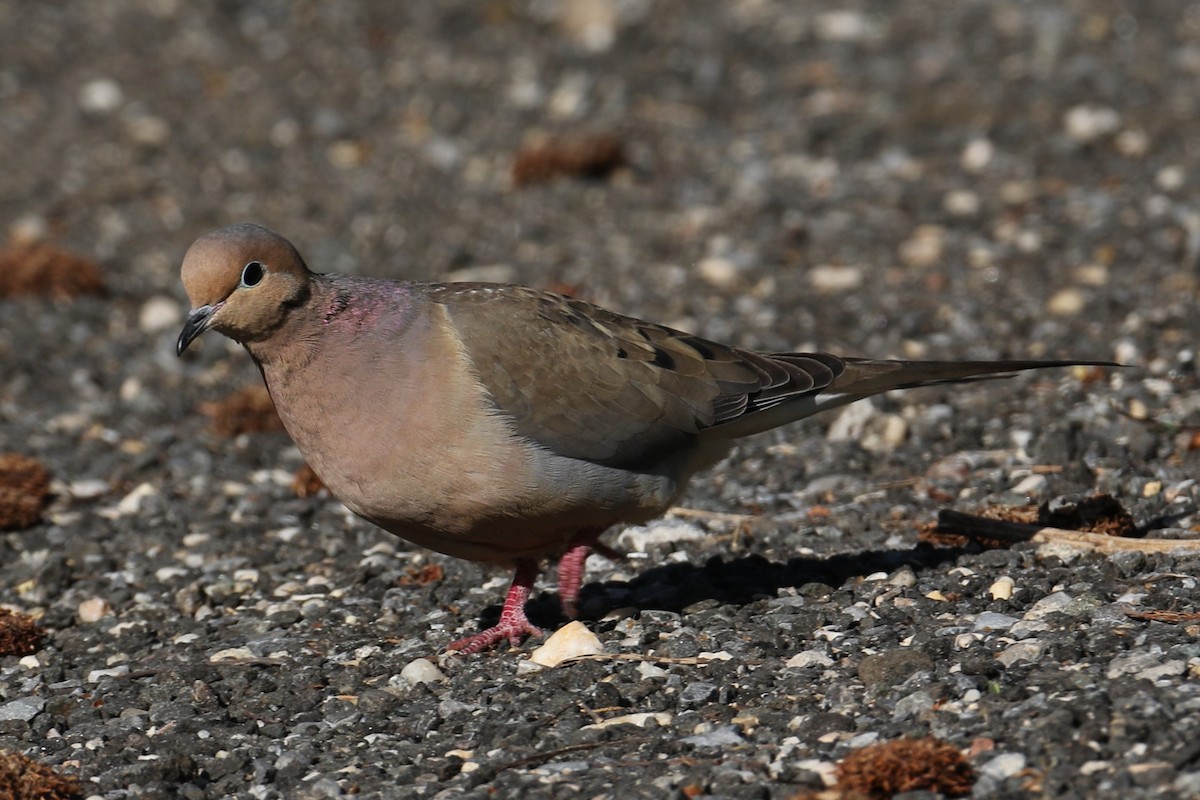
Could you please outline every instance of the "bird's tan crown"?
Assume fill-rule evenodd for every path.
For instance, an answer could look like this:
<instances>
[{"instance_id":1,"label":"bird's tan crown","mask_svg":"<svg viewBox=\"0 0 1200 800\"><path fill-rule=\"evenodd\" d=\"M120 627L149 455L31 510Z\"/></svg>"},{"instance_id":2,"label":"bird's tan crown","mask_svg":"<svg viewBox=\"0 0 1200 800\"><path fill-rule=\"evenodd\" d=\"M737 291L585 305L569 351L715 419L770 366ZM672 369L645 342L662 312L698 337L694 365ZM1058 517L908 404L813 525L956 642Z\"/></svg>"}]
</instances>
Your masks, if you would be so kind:
<instances>
[{"instance_id":1,"label":"bird's tan crown","mask_svg":"<svg viewBox=\"0 0 1200 800\"><path fill-rule=\"evenodd\" d=\"M254 261L260 262L267 271L307 275L308 271L300 255L287 239L264 227L249 223L241 223L216 230L197 239L185 254L181 269L181 279L193 307L217 303L229 297L239 285L245 265Z\"/></svg>"},{"instance_id":2,"label":"bird's tan crown","mask_svg":"<svg viewBox=\"0 0 1200 800\"><path fill-rule=\"evenodd\" d=\"M217 230L198 239L185 255L181 269L182 282L195 310L206 309L205 326L247 345L267 340L280 329L293 311L302 305L309 294L311 275L298 252L285 238L261 226L245 223Z\"/></svg>"}]
</instances>

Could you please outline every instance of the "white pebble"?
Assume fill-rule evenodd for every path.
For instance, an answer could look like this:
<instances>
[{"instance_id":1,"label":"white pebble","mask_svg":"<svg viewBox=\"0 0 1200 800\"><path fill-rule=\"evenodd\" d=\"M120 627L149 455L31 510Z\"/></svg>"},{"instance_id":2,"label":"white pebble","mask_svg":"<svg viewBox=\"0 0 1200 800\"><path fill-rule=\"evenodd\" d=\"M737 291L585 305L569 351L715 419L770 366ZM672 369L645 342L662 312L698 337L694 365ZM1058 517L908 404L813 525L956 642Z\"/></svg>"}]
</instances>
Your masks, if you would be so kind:
<instances>
[{"instance_id":1,"label":"white pebble","mask_svg":"<svg viewBox=\"0 0 1200 800\"><path fill-rule=\"evenodd\" d=\"M907 266L915 268L927 268L933 266L941 260L943 255L943 244L945 237L945 229L937 225L920 225L914 231L911 237L902 243L899 248L899 258Z\"/></svg>"},{"instance_id":2,"label":"white pebble","mask_svg":"<svg viewBox=\"0 0 1200 800\"><path fill-rule=\"evenodd\" d=\"M1086 144L1117 131L1120 126L1120 116L1113 108L1084 104L1072 108L1064 114L1063 123L1067 136L1079 143Z\"/></svg>"},{"instance_id":3,"label":"white pebble","mask_svg":"<svg viewBox=\"0 0 1200 800\"><path fill-rule=\"evenodd\" d=\"M618 15L617 4L612 0L567 0L560 4L560 13L559 24L563 32L581 46L592 52L602 52L610 49L616 38Z\"/></svg>"},{"instance_id":4,"label":"white pebble","mask_svg":"<svg viewBox=\"0 0 1200 800\"><path fill-rule=\"evenodd\" d=\"M1005 753L996 756L981 768L982 773L996 779L1003 779L1015 776L1022 772L1025 768L1026 762L1026 757L1018 753Z\"/></svg>"},{"instance_id":5,"label":"white pebble","mask_svg":"<svg viewBox=\"0 0 1200 800\"><path fill-rule=\"evenodd\" d=\"M1015 584L1012 578L1007 576L1002 576L995 581L989 588L989 594L993 600L1007 600L1011 598L1014 590Z\"/></svg>"},{"instance_id":6,"label":"white pebble","mask_svg":"<svg viewBox=\"0 0 1200 800\"><path fill-rule=\"evenodd\" d=\"M877 413L876 407L870 402L864 403L855 403L848 406L833 420L826 434L828 440L833 442L844 441L859 441L865 433L868 423Z\"/></svg>"},{"instance_id":7,"label":"white pebble","mask_svg":"<svg viewBox=\"0 0 1200 800\"><path fill-rule=\"evenodd\" d=\"M834 292L854 290L861 287L864 281L863 270L856 266L834 265L818 265L809 270L808 277L810 284L819 291L826 292Z\"/></svg>"},{"instance_id":8,"label":"white pebble","mask_svg":"<svg viewBox=\"0 0 1200 800\"><path fill-rule=\"evenodd\" d=\"M861 41L869 37L873 31L869 18L862 11L847 9L840 9L822 13L817 16L815 28L818 38L826 41L841 42L852 42Z\"/></svg>"},{"instance_id":9,"label":"white pebble","mask_svg":"<svg viewBox=\"0 0 1200 800\"><path fill-rule=\"evenodd\" d=\"M979 213L982 203L980 197L976 192L969 190L954 190L944 194L942 203L944 210L953 216L960 217L972 217Z\"/></svg>"},{"instance_id":10,"label":"white pebble","mask_svg":"<svg viewBox=\"0 0 1200 800\"><path fill-rule=\"evenodd\" d=\"M529 661L552 669L567 660L577 657L602 653L604 649L598 638L580 621L572 621L549 637L544 644L531 653Z\"/></svg>"},{"instance_id":11,"label":"white pebble","mask_svg":"<svg viewBox=\"0 0 1200 800\"><path fill-rule=\"evenodd\" d=\"M584 726L584 730L597 730L620 725L631 725L642 728L649 727L651 723L655 723L658 727L665 727L669 725L673 717L669 712L640 712L613 717L602 721Z\"/></svg>"},{"instance_id":12,"label":"white pebble","mask_svg":"<svg viewBox=\"0 0 1200 800\"><path fill-rule=\"evenodd\" d=\"M34 214L29 214L17 218L9 227L8 233L12 244L28 244L37 242L45 239L49 231L49 226L45 218Z\"/></svg>"},{"instance_id":13,"label":"white pebble","mask_svg":"<svg viewBox=\"0 0 1200 800\"><path fill-rule=\"evenodd\" d=\"M1012 492L1019 495L1032 496L1039 496L1045 489L1048 481L1044 475L1033 474L1027 476L1010 489Z\"/></svg>"},{"instance_id":14,"label":"white pebble","mask_svg":"<svg viewBox=\"0 0 1200 800\"><path fill-rule=\"evenodd\" d=\"M1164 191L1174 191L1180 189L1184 185L1186 174L1182 166L1176 165L1169 165L1160 169L1157 173L1155 179L1156 186Z\"/></svg>"},{"instance_id":15,"label":"white pebble","mask_svg":"<svg viewBox=\"0 0 1200 800\"><path fill-rule=\"evenodd\" d=\"M707 283L717 288L729 288L737 283L739 276L739 270L736 264L728 259L717 257L704 258L696 264L697 274Z\"/></svg>"},{"instance_id":16,"label":"white pebble","mask_svg":"<svg viewBox=\"0 0 1200 800\"><path fill-rule=\"evenodd\" d=\"M81 88L78 99L81 108L85 111L93 113L108 113L113 111L121 105L124 99L122 90L119 84L111 79L104 78L94 80L87 83Z\"/></svg>"},{"instance_id":17,"label":"white pebble","mask_svg":"<svg viewBox=\"0 0 1200 800\"><path fill-rule=\"evenodd\" d=\"M804 668L816 666L823 667L832 667L834 662L832 658L820 650L805 650L794 655L785 662L785 667L794 668Z\"/></svg>"},{"instance_id":18,"label":"white pebble","mask_svg":"<svg viewBox=\"0 0 1200 800\"><path fill-rule=\"evenodd\" d=\"M421 684L448 681L447 676L432 662L424 658L417 658L407 664L400 672L400 678L410 686L416 686Z\"/></svg>"},{"instance_id":19,"label":"white pebble","mask_svg":"<svg viewBox=\"0 0 1200 800\"><path fill-rule=\"evenodd\" d=\"M247 647L230 648L223 649L210 656L209 661L215 663L226 661L232 661L251 660L255 658L255 654Z\"/></svg>"},{"instance_id":20,"label":"white pebble","mask_svg":"<svg viewBox=\"0 0 1200 800\"><path fill-rule=\"evenodd\" d=\"M165 330L179 327L183 320L181 305L177 300L163 295L158 295L147 300L141 307L139 314L139 326L144 332L155 333Z\"/></svg>"},{"instance_id":21,"label":"white pebble","mask_svg":"<svg viewBox=\"0 0 1200 800\"><path fill-rule=\"evenodd\" d=\"M127 663L106 669L96 669L88 672L85 680L89 683L95 683L105 677L120 677L126 675L130 672L130 667Z\"/></svg>"},{"instance_id":22,"label":"white pebble","mask_svg":"<svg viewBox=\"0 0 1200 800\"><path fill-rule=\"evenodd\" d=\"M987 138L977 138L971 140L964 149L960 157L960 164L965 171L976 173L982 171L993 159L995 152L995 145Z\"/></svg>"},{"instance_id":23,"label":"white pebble","mask_svg":"<svg viewBox=\"0 0 1200 800\"><path fill-rule=\"evenodd\" d=\"M1072 272L1072 276L1075 281L1081 284L1089 286L1104 286L1108 284L1109 278L1109 271L1108 267L1102 264L1087 264L1076 267Z\"/></svg>"},{"instance_id":24,"label":"white pebble","mask_svg":"<svg viewBox=\"0 0 1200 800\"><path fill-rule=\"evenodd\" d=\"M645 526L631 526L622 531L618 538L618 543L624 548L630 551L644 553L656 545L699 540L705 538L706 532L695 524L677 519L665 519L652 522Z\"/></svg>"},{"instance_id":25,"label":"white pebble","mask_svg":"<svg viewBox=\"0 0 1200 800\"><path fill-rule=\"evenodd\" d=\"M642 680L653 679L660 679L669 677L668 671L648 661L644 661L638 664L638 671L639 675Z\"/></svg>"},{"instance_id":26,"label":"white pebble","mask_svg":"<svg viewBox=\"0 0 1200 800\"><path fill-rule=\"evenodd\" d=\"M1072 597L1066 593L1060 591L1049 595L1037 601L1024 615L1024 620L1039 620L1052 613L1061 612L1071 603Z\"/></svg>"},{"instance_id":27,"label":"white pebble","mask_svg":"<svg viewBox=\"0 0 1200 800\"><path fill-rule=\"evenodd\" d=\"M78 607L77 614L81 623L94 623L109 615L114 611L108 601L102 598L91 598L81 602Z\"/></svg>"},{"instance_id":28,"label":"white pebble","mask_svg":"<svg viewBox=\"0 0 1200 800\"><path fill-rule=\"evenodd\" d=\"M72 497L76 499L92 499L107 494L110 490L109 482L99 479L80 479L69 483L69 491Z\"/></svg>"},{"instance_id":29,"label":"white pebble","mask_svg":"<svg viewBox=\"0 0 1200 800\"><path fill-rule=\"evenodd\" d=\"M1137 129L1128 129L1121 132L1115 140L1115 145L1119 153L1131 158L1142 158L1147 152L1150 144L1148 135L1144 131Z\"/></svg>"},{"instance_id":30,"label":"white pebble","mask_svg":"<svg viewBox=\"0 0 1200 800\"><path fill-rule=\"evenodd\" d=\"M1050 313L1061 316L1071 316L1078 315L1084 308L1086 304L1086 299L1082 291L1074 287L1067 287L1054 294L1045 305Z\"/></svg>"}]
</instances>

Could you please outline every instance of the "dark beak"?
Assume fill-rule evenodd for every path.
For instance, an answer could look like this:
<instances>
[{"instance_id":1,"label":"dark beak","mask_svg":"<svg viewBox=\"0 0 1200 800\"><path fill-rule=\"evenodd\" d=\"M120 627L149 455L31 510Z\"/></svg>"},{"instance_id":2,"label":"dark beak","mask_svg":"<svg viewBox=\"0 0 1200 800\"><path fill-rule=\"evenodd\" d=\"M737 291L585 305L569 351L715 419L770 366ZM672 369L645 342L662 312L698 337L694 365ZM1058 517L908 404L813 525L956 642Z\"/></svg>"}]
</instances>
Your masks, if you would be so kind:
<instances>
[{"instance_id":1,"label":"dark beak","mask_svg":"<svg viewBox=\"0 0 1200 800\"><path fill-rule=\"evenodd\" d=\"M187 317L177 342L177 356L181 356L191 343L199 336L206 331L213 315L219 309L220 303L215 305L204 305L191 310Z\"/></svg>"}]
</instances>

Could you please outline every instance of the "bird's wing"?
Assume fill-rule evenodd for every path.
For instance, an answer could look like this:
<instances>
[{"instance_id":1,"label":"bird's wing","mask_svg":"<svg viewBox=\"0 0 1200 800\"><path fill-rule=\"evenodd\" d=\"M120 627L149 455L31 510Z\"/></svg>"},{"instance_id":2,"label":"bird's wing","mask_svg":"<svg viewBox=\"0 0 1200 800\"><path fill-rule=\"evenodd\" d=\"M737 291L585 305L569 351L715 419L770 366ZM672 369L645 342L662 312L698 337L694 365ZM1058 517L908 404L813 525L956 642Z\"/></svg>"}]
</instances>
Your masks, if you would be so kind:
<instances>
[{"instance_id":1,"label":"bird's wing","mask_svg":"<svg viewBox=\"0 0 1200 800\"><path fill-rule=\"evenodd\" d=\"M909 361L844 358L825 353L759 353L722 344L666 327L627 317L575 299L523 287L493 284L430 284L430 300L443 304L479 379L499 411L510 417L518 433L562 455L622 468L652 467L691 445L699 435L734 438L760 432L830 408L893 389L994 378L1029 369L1087 364L1111 366L1111 362L1028 360L980 361Z\"/></svg>"},{"instance_id":2,"label":"bird's wing","mask_svg":"<svg viewBox=\"0 0 1200 800\"><path fill-rule=\"evenodd\" d=\"M480 381L499 410L512 419L518 433L562 455L625 468L650 467L670 457L674 450L688 448L700 432L722 425L790 397L827 388L843 371L842 360L822 354L761 355L604 310L579 300L517 286L465 283L432 285L429 299L444 306Z\"/></svg>"}]
</instances>

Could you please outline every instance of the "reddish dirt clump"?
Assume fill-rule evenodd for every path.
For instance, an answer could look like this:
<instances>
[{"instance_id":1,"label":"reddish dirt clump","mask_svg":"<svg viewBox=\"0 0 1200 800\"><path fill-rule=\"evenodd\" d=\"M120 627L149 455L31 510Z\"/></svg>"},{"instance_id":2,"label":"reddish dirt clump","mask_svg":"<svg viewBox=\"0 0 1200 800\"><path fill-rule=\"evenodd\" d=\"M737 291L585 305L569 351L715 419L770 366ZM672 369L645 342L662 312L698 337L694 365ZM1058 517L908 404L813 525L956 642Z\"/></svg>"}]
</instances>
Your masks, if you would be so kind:
<instances>
[{"instance_id":1,"label":"reddish dirt clump","mask_svg":"<svg viewBox=\"0 0 1200 800\"><path fill-rule=\"evenodd\" d=\"M0 656L26 656L39 650L47 632L32 617L0 607Z\"/></svg>"},{"instance_id":2,"label":"reddish dirt clump","mask_svg":"<svg viewBox=\"0 0 1200 800\"><path fill-rule=\"evenodd\" d=\"M888 798L900 793L922 790L937 792L949 796L958 796L970 793L975 779L974 770L957 748L936 738L928 737L920 739L905 739L875 744L856 750L844 758L837 767L838 788L844 791L859 792L871 798Z\"/></svg>"},{"instance_id":3,"label":"reddish dirt clump","mask_svg":"<svg viewBox=\"0 0 1200 800\"><path fill-rule=\"evenodd\" d=\"M18 753L0 751L0 797L9 800L66 800L83 796L77 779L60 775L49 767Z\"/></svg>"},{"instance_id":4,"label":"reddish dirt clump","mask_svg":"<svg viewBox=\"0 0 1200 800\"><path fill-rule=\"evenodd\" d=\"M611 135L593 135L589 136L575 136L553 137L521 149L516 155L512 169L513 184L518 187L545 182L562 176L601 179L606 177L626 163L623 147L619 139Z\"/></svg>"},{"instance_id":5,"label":"reddish dirt clump","mask_svg":"<svg viewBox=\"0 0 1200 800\"><path fill-rule=\"evenodd\" d=\"M87 258L44 242L18 243L0 252L0 297L41 296L64 300L84 295L101 295L105 289L103 276L98 265Z\"/></svg>"},{"instance_id":6,"label":"reddish dirt clump","mask_svg":"<svg viewBox=\"0 0 1200 800\"><path fill-rule=\"evenodd\" d=\"M38 461L18 454L0 454L0 530L22 530L38 523L49 496L50 474Z\"/></svg>"}]
</instances>

